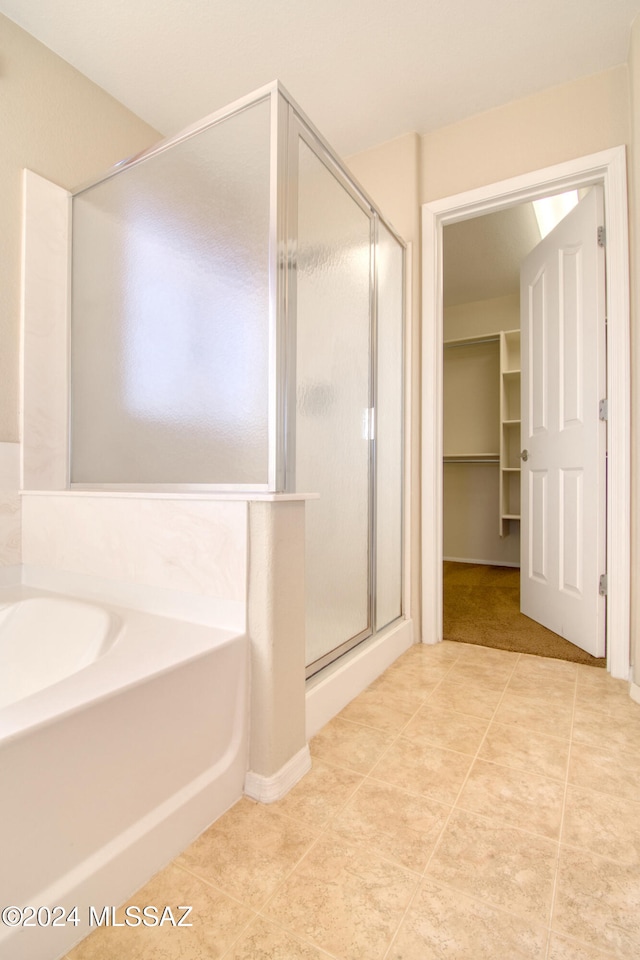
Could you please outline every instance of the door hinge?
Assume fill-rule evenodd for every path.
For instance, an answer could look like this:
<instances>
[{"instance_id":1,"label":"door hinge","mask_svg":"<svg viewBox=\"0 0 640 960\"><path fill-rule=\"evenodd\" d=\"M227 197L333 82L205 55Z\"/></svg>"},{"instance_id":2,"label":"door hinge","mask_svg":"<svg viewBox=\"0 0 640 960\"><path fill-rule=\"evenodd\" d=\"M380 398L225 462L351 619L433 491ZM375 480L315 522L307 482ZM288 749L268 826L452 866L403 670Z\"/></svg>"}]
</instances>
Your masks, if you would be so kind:
<instances>
[{"instance_id":1,"label":"door hinge","mask_svg":"<svg viewBox=\"0 0 640 960\"><path fill-rule=\"evenodd\" d=\"M602 596L607 596L608 592L608 579L607 574L602 574L599 579L599 594Z\"/></svg>"},{"instance_id":2,"label":"door hinge","mask_svg":"<svg viewBox=\"0 0 640 960\"><path fill-rule=\"evenodd\" d=\"M604 398L599 401L599 419L602 421L608 421L608 398Z\"/></svg>"},{"instance_id":3,"label":"door hinge","mask_svg":"<svg viewBox=\"0 0 640 960\"><path fill-rule=\"evenodd\" d=\"M603 226L599 226L597 230L597 240L598 246L602 247L606 247L606 228Z\"/></svg>"}]
</instances>

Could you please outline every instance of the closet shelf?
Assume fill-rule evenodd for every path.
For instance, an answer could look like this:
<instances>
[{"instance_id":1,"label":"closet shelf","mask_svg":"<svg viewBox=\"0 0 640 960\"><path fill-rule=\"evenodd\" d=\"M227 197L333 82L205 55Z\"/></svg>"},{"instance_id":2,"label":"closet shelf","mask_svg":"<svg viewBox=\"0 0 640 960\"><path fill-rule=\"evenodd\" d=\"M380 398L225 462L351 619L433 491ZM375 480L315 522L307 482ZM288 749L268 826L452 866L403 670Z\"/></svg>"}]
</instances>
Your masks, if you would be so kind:
<instances>
[{"instance_id":1,"label":"closet shelf","mask_svg":"<svg viewBox=\"0 0 640 960\"><path fill-rule=\"evenodd\" d=\"M451 347L496 342L500 341L500 333L470 337L443 340L443 347Z\"/></svg>"}]
</instances>

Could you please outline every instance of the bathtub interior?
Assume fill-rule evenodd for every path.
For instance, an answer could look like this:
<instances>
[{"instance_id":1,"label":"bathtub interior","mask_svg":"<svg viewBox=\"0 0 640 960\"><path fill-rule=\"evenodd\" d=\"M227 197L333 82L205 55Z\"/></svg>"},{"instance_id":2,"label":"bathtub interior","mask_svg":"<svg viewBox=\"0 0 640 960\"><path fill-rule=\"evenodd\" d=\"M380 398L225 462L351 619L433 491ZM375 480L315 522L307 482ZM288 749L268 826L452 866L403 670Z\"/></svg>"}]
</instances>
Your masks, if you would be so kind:
<instances>
[{"instance_id":1,"label":"bathtub interior","mask_svg":"<svg viewBox=\"0 0 640 960\"><path fill-rule=\"evenodd\" d=\"M58 682L93 662L106 653L116 640L121 622L114 614L99 606L68 598L34 597L0 605L0 709Z\"/></svg>"}]
</instances>

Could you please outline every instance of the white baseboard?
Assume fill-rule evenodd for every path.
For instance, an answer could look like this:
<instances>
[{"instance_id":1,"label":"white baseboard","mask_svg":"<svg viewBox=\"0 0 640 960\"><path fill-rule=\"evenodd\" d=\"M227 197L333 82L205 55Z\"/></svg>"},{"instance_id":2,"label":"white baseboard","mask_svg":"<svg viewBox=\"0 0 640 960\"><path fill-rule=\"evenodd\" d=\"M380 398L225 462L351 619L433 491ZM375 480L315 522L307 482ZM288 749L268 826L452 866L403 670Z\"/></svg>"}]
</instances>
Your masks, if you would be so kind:
<instances>
[{"instance_id":1,"label":"white baseboard","mask_svg":"<svg viewBox=\"0 0 640 960\"><path fill-rule=\"evenodd\" d=\"M516 568L520 567L520 562L510 562L499 560L476 559L445 556L443 556L443 561L472 564L476 564L494 566L500 566Z\"/></svg>"},{"instance_id":2,"label":"white baseboard","mask_svg":"<svg viewBox=\"0 0 640 960\"><path fill-rule=\"evenodd\" d=\"M284 797L293 786L311 769L311 759L308 745L306 745L274 774L268 777L248 770L245 778L244 793L253 799L266 804L274 802Z\"/></svg>"},{"instance_id":3,"label":"white baseboard","mask_svg":"<svg viewBox=\"0 0 640 960\"><path fill-rule=\"evenodd\" d=\"M635 701L636 703L640 704L640 686L632 681L630 683L630 695L631 699Z\"/></svg>"}]
</instances>

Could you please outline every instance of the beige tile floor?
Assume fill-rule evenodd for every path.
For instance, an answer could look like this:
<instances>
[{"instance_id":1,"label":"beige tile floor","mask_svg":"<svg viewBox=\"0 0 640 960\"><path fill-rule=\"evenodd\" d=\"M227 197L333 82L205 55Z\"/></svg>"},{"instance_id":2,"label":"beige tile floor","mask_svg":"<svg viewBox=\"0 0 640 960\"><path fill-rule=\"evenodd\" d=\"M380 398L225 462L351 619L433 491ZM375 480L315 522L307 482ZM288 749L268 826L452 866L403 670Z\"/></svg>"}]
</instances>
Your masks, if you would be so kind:
<instances>
[{"instance_id":1,"label":"beige tile floor","mask_svg":"<svg viewBox=\"0 0 640 960\"><path fill-rule=\"evenodd\" d=\"M599 960L640 957L640 707L629 699L627 685L596 668L447 641L439 646L414 646L312 740L313 770L281 802L265 807L244 798L128 902L138 905L193 905L192 928L100 928L68 954L68 960L323 960Z\"/></svg>"}]
</instances>

